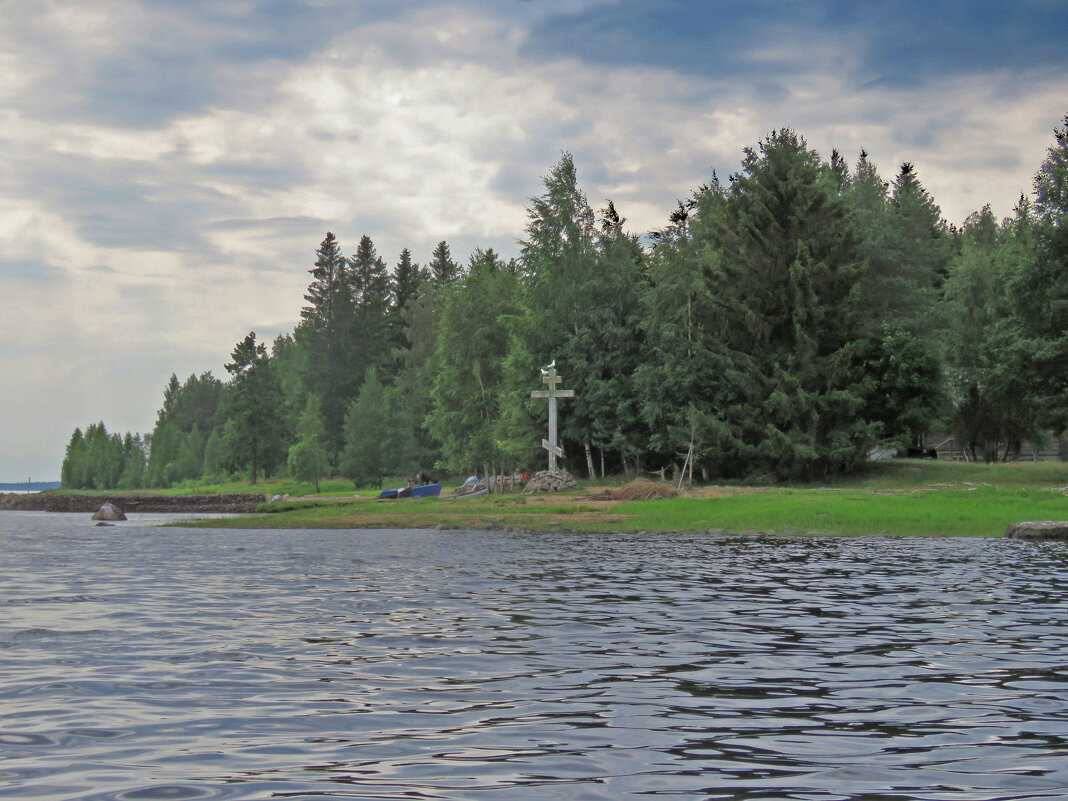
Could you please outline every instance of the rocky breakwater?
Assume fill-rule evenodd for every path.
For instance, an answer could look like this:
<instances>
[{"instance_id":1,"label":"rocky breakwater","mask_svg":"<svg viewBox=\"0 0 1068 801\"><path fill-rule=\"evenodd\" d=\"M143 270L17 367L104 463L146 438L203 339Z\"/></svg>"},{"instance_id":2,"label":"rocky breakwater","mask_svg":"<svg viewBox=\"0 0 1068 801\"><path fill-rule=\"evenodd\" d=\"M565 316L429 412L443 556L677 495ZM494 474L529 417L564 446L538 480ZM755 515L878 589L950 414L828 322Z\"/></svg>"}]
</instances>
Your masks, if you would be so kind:
<instances>
[{"instance_id":1,"label":"rocky breakwater","mask_svg":"<svg viewBox=\"0 0 1068 801\"><path fill-rule=\"evenodd\" d=\"M94 513L106 503L113 504L127 513L251 513L268 498L263 494L240 493L209 495L187 495L171 496L148 494L119 493L103 495L80 495L45 492L34 494L0 493L0 510L37 511L79 513Z\"/></svg>"},{"instance_id":2,"label":"rocky breakwater","mask_svg":"<svg viewBox=\"0 0 1068 801\"><path fill-rule=\"evenodd\" d=\"M1004 537L1009 538L1035 541L1048 540L1058 540L1063 541L1068 540L1068 521L1031 521L1011 524L1007 527Z\"/></svg>"}]
</instances>

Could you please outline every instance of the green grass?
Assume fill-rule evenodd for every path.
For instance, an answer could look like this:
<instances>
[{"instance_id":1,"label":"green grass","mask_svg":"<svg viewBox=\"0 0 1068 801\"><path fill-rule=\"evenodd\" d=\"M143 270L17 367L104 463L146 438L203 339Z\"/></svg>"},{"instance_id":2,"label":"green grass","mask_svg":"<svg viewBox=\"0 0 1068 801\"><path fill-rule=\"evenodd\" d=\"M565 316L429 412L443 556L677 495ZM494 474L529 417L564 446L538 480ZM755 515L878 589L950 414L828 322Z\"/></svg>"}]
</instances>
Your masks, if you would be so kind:
<instances>
[{"instance_id":1,"label":"green grass","mask_svg":"<svg viewBox=\"0 0 1068 801\"><path fill-rule=\"evenodd\" d=\"M836 479L829 483L837 489L916 489L938 484L986 484L999 487L1045 487L1058 488L1068 486L1068 463L1051 461L1043 462L1021 462L986 464L924 459L892 459L863 465L859 471L850 476Z\"/></svg>"},{"instance_id":2,"label":"green grass","mask_svg":"<svg viewBox=\"0 0 1068 801\"><path fill-rule=\"evenodd\" d=\"M749 492L739 488L722 497L682 497L673 499L611 503L588 502L582 493L570 493L546 503L508 496L484 496L467 500L423 499L404 501L365 500L319 506L254 517L211 521L211 525L236 528L417 528L429 527L486 528L512 527L529 530L572 529L594 531L683 531L712 530L790 534L812 533L828 535L1000 536L1008 524L1025 520L1068 519L1068 496L1055 489L978 487L891 493L856 490L783 489Z\"/></svg>"},{"instance_id":3,"label":"green grass","mask_svg":"<svg viewBox=\"0 0 1068 801\"><path fill-rule=\"evenodd\" d=\"M770 533L814 533L840 535L902 535L1001 536L1008 524L1025 520L1068 519L1068 496L1054 489L977 487L973 489L943 489L895 494L888 494L848 490L777 490L710 498L682 498L669 501L643 501L627 505L628 527L646 530L684 530L721 529L731 531L760 531Z\"/></svg>"}]
</instances>

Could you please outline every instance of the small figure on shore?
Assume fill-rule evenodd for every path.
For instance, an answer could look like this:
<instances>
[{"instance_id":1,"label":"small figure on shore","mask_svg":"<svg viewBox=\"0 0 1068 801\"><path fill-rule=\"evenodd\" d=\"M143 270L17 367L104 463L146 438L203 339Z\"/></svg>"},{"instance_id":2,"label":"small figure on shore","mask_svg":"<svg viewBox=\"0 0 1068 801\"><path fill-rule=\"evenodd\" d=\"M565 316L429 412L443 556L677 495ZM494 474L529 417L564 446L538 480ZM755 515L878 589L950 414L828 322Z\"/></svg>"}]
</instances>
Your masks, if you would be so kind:
<instances>
[{"instance_id":1,"label":"small figure on shore","mask_svg":"<svg viewBox=\"0 0 1068 801\"><path fill-rule=\"evenodd\" d=\"M423 471L421 469L416 476L416 483L420 485L428 485L437 483L433 478Z\"/></svg>"}]
</instances>

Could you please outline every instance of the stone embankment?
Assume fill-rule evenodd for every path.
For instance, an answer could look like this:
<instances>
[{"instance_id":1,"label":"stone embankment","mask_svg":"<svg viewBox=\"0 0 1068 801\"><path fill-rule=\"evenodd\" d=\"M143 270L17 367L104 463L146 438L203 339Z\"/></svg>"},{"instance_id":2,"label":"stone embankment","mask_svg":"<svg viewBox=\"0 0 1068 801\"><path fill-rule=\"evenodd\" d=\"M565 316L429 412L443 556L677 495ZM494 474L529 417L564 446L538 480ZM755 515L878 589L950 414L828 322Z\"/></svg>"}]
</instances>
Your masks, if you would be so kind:
<instances>
[{"instance_id":1,"label":"stone embankment","mask_svg":"<svg viewBox=\"0 0 1068 801\"><path fill-rule=\"evenodd\" d=\"M128 513L251 513L268 498L263 494L237 493L233 494L168 496L149 494L123 494L78 495L45 492L34 494L0 493L0 510L7 510L88 513L96 512L104 503L111 503Z\"/></svg>"}]
</instances>

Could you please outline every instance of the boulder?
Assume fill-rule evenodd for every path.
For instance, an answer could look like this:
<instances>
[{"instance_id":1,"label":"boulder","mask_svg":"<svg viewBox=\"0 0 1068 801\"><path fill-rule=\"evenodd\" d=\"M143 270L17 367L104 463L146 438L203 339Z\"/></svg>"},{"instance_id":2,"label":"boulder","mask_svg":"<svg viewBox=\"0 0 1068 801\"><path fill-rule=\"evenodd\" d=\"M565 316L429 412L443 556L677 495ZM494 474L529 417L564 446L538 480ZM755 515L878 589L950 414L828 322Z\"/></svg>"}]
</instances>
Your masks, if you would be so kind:
<instances>
[{"instance_id":1,"label":"boulder","mask_svg":"<svg viewBox=\"0 0 1068 801\"><path fill-rule=\"evenodd\" d=\"M110 502L105 502L92 517L92 520L109 521L123 521L127 520L125 513L119 508Z\"/></svg>"},{"instance_id":2,"label":"boulder","mask_svg":"<svg viewBox=\"0 0 1068 801\"><path fill-rule=\"evenodd\" d=\"M1011 524L1007 527L1004 536L1008 538L1027 540L1068 540L1068 521L1032 521Z\"/></svg>"}]
</instances>

